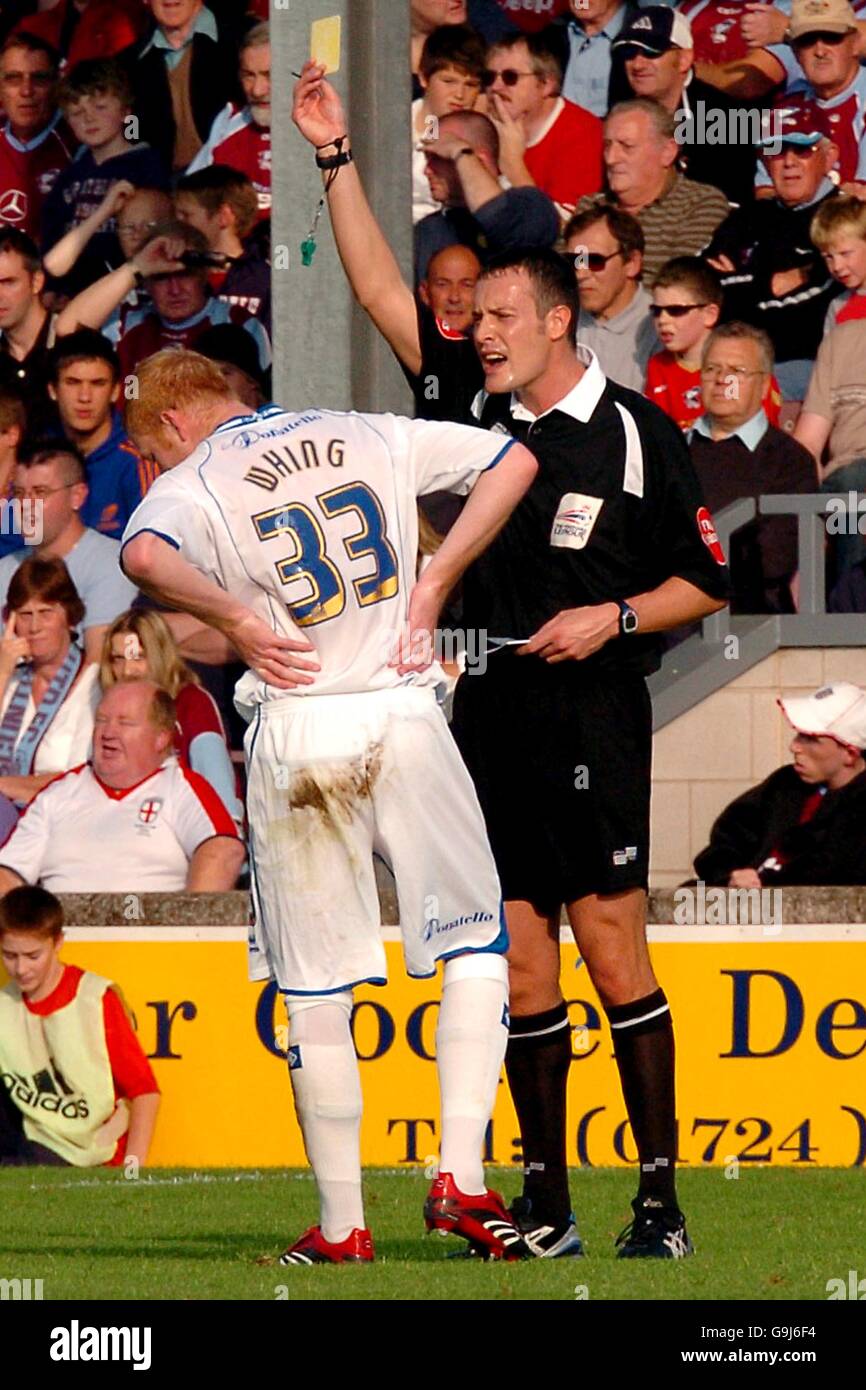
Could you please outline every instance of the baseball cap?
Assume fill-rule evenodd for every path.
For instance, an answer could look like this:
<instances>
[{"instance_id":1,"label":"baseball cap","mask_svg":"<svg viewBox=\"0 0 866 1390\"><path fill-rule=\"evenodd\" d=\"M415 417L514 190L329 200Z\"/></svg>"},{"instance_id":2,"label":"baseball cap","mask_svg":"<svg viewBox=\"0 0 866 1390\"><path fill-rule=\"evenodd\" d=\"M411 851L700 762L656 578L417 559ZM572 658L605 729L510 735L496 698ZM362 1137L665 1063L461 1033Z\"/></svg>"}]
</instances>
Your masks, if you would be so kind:
<instances>
[{"instance_id":1,"label":"baseball cap","mask_svg":"<svg viewBox=\"0 0 866 1390\"><path fill-rule=\"evenodd\" d=\"M795 97L777 105L761 117L761 135L756 143L760 147L774 147L778 149L784 143L807 147L817 144L824 136L820 111L813 100L805 97Z\"/></svg>"},{"instance_id":2,"label":"baseball cap","mask_svg":"<svg viewBox=\"0 0 866 1390\"><path fill-rule=\"evenodd\" d=\"M613 50L627 45L641 48L653 54L661 54L673 48L690 49L694 47L690 22L681 12L666 5L652 5L641 10L638 17L625 27L611 45Z\"/></svg>"},{"instance_id":3,"label":"baseball cap","mask_svg":"<svg viewBox=\"0 0 866 1390\"><path fill-rule=\"evenodd\" d=\"M857 30L857 20L853 9L847 0L792 0L790 21L787 36L791 41L809 33L823 31L837 33L844 33Z\"/></svg>"},{"instance_id":4,"label":"baseball cap","mask_svg":"<svg viewBox=\"0 0 866 1390\"><path fill-rule=\"evenodd\" d=\"M866 750L866 692L854 684L846 682L836 682L821 688L809 696L777 700L791 726L798 732L818 736L828 736L845 745L860 750Z\"/></svg>"}]
</instances>

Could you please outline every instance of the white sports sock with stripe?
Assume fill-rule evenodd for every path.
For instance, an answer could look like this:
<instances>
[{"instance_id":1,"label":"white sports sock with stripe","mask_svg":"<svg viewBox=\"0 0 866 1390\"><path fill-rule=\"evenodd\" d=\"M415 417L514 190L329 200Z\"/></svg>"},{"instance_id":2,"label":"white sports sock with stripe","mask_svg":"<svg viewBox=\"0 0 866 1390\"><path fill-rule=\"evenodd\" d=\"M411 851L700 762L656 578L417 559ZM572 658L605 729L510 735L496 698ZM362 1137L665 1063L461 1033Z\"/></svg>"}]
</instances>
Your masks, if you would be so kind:
<instances>
[{"instance_id":1,"label":"white sports sock with stripe","mask_svg":"<svg viewBox=\"0 0 866 1390\"><path fill-rule=\"evenodd\" d=\"M440 1155L440 1171L451 1173L460 1192L478 1195L486 1190L482 1158L485 1132L493 1109L508 1037L508 968L503 956L487 952L465 954L445 963L436 1044L442 1113Z\"/></svg>"},{"instance_id":2,"label":"white sports sock with stripe","mask_svg":"<svg viewBox=\"0 0 866 1390\"><path fill-rule=\"evenodd\" d=\"M359 1136L362 1101L359 1071L350 1026L353 1001L351 991L340 994L286 1001L289 1024L289 1068L296 1109L308 1158L316 1179L320 1198L322 1234L326 1240L335 1244L345 1240L354 1228L364 1229Z\"/></svg>"}]
</instances>

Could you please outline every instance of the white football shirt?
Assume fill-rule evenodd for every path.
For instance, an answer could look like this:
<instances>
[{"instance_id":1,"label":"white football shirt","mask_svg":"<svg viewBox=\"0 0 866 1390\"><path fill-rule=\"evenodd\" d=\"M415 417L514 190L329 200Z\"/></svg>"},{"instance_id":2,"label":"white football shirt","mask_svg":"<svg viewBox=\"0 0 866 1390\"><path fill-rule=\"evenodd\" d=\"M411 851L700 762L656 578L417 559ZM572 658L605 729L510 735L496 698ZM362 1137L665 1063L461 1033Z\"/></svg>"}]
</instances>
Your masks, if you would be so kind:
<instances>
[{"instance_id":1,"label":"white football shirt","mask_svg":"<svg viewBox=\"0 0 866 1390\"><path fill-rule=\"evenodd\" d=\"M183 892L190 860L198 846L217 835L239 839L235 824L215 791L206 780L171 758L146 779L123 791L106 787L87 763L55 779L33 799L0 852L0 863L31 884L39 883L51 892Z\"/></svg>"},{"instance_id":2,"label":"white football shirt","mask_svg":"<svg viewBox=\"0 0 866 1390\"><path fill-rule=\"evenodd\" d=\"M442 676L438 666L420 676L401 677L388 664L395 636L402 631L416 571L418 543L417 496L436 491L468 492L480 473L495 465L515 441L474 427L380 415L312 410L294 414L273 406L223 424L181 464L157 479L128 522L122 545L141 532L152 531L180 550L185 559L236 597L283 635L296 637L299 629L313 644L322 669L311 686L298 688L294 694L356 693L410 683L435 684ZM242 702L286 697L248 672L237 689Z\"/></svg>"}]
</instances>

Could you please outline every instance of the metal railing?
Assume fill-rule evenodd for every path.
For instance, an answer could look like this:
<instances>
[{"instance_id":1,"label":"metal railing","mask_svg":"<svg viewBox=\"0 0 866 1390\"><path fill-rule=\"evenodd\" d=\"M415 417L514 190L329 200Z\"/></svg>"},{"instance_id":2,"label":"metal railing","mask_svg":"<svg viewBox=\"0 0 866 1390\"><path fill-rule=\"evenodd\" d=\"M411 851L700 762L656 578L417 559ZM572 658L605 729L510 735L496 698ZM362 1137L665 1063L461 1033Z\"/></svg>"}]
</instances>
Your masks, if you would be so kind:
<instances>
[{"instance_id":1,"label":"metal railing","mask_svg":"<svg viewBox=\"0 0 866 1390\"><path fill-rule=\"evenodd\" d=\"M704 620L701 631L667 652L659 672L650 679L656 729L664 726L780 648L866 647L866 614L827 614L826 604L827 517L846 517L849 533L856 533L862 515L866 534L866 516L859 509L858 493L842 494L776 494L740 499L718 513L714 519L719 539L727 554L732 533L761 516L795 516L798 528L799 608L796 614L732 615L728 607Z\"/></svg>"}]
</instances>

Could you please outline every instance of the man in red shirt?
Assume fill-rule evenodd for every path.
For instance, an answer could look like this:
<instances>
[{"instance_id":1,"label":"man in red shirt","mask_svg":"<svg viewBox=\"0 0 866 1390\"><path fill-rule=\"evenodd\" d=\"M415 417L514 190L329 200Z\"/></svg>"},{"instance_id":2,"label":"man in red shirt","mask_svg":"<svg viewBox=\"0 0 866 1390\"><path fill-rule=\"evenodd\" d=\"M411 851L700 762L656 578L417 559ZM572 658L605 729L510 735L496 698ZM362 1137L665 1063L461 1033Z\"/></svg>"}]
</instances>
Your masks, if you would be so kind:
<instances>
[{"instance_id":1,"label":"man in red shirt","mask_svg":"<svg viewBox=\"0 0 866 1390\"><path fill-rule=\"evenodd\" d=\"M597 193L602 188L602 123L595 115L561 97L562 67L560 56L543 34L527 34L504 38L489 49L483 84L488 94L488 113L500 136L500 169L513 187L535 185L555 202L563 222L569 219L581 197Z\"/></svg>"},{"instance_id":2,"label":"man in red shirt","mask_svg":"<svg viewBox=\"0 0 866 1390\"><path fill-rule=\"evenodd\" d=\"M70 162L76 146L63 124L55 103L57 56L46 42L27 33L18 33L7 39L0 50L0 106L8 118L0 129L0 225L13 226L39 241L41 207L57 178Z\"/></svg>"},{"instance_id":3,"label":"man in red shirt","mask_svg":"<svg viewBox=\"0 0 866 1390\"><path fill-rule=\"evenodd\" d=\"M156 1079L132 1027L120 993L110 981L59 960L63 940L63 914L59 899L41 887L23 886L9 891L0 903L0 958L11 980L0 992L0 1166L58 1165L119 1166L125 1160L146 1163L160 1100Z\"/></svg>"}]
</instances>

